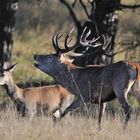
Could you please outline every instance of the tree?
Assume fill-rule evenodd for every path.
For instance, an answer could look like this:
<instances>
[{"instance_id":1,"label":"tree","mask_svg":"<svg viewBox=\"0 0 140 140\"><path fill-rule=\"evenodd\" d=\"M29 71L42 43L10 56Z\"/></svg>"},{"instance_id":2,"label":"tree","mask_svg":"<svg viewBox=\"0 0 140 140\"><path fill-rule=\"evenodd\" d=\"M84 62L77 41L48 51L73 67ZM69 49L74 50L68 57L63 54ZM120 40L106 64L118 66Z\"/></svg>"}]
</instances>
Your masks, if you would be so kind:
<instances>
[{"instance_id":1,"label":"tree","mask_svg":"<svg viewBox=\"0 0 140 140\"><path fill-rule=\"evenodd\" d=\"M89 38L89 39L100 36L99 42L103 43L103 36L105 36L107 38L111 38L111 42L109 43L110 47L109 51L114 51L115 45L115 39L118 27L118 16L116 11L128 8L131 9L135 9L140 7L140 5L126 5L121 3L121 0L92 0L94 1L87 0L85 4L83 1L84 0L76 0L72 3L69 2L65 0L60 0L61 3L65 5L65 6L68 10L71 17L76 27L77 31L77 39L78 41L85 27L88 27L91 32L92 32ZM104 64L108 64L113 62L113 58L108 58L107 56L103 56L104 51L103 53L102 49L94 48L90 48L89 46L89 49L84 50L85 53L91 53L91 51L94 55L89 56L81 58L75 59L75 63L78 65L82 65L82 66L90 64L99 64L103 63ZM75 13L73 8L74 8L77 2L79 2L81 6L82 6L86 16L87 16L84 22L79 21ZM83 52L83 48L83 47L79 45L80 46L74 51L79 53ZM88 7L87 9L87 3L91 6L90 11Z\"/></svg>"},{"instance_id":2,"label":"tree","mask_svg":"<svg viewBox=\"0 0 140 140\"><path fill-rule=\"evenodd\" d=\"M0 67L3 67L3 66L6 61L7 66L10 65L11 65L11 60L13 44L13 34L15 22L15 15L18 8L18 0L0 0ZM25 107L23 103L20 101L15 99L9 92L7 92L9 97L13 100L17 109L20 114L21 112L23 116L25 112ZM6 85L5 84L5 89L8 91L8 89ZM1 70L2 68L0 69Z\"/></svg>"},{"instance_id":3,"label":"tree","mask_svg":"<svg viewBox=\"0 0 140 140\"><path fill-rule=\"evenodd\" d=\"M4 62L8 62L9 64L11 63L11 59L13 44L13 34L15 22L15 15L18 8L18 0L0 0L0 64L1 68L3 66Z\"/></svg>"}]
</instances>

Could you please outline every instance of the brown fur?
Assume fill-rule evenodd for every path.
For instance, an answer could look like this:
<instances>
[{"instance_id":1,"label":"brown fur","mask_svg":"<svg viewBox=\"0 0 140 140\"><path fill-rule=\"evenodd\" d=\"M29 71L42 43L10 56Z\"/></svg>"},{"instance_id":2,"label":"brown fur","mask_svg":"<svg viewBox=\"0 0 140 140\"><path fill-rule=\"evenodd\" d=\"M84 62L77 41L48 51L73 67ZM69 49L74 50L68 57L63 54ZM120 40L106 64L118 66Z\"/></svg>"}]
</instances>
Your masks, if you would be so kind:
<instances>
[{"instance_id":1,"label":"brown fur","mask_svg":"<svg viewBox=\"0 0 140 140\"><path fill-rule=\"evenodd\" d=\"M76 64L71 63L68 58L63 55L65 54L61 54L60 59L60 61L66 65L71 69L79 68L81 67L74 65Z\"/></svg>"},{"instance_id":2,"label":"brown fur","mask_svg":"<svg viewBox=\"0 0 140 140\"><path fill-rule=\"evenodd\" d=\"M49 85L51 86L36 87L23 89L19 88L17 90L18 94L22 94L19 96L23 97L19 99L23 100L22 101L26 103L26 105L29 104L35 104L33 103L37 104L37 103L41 105L45 105L44 104L48 106L49 111L51 111L56 110L54 109L61 107L59 106L63 101L64 100L71 94L68 91L61 86L59 85Z\"/></svg>"},{"instance_id":3,"label":"brown fur","mask_svg":"<svg viewBox=\"0 0 140 140\"><path fill-rule=\"evenodd\" d=\"M7 95L13 95L13 99L17 99L25 103L25 105L28 111L30 117L32 120L32 117L36 114L38 109L38 105L42 106L47 106L48 111L49 113L52 112L52 113L58 109L59 111L55 116L55 112L54 115L54 117L59 117L60 113L65 111L64 110L73 102L74 97L71 93L60 85L52 85L40 87L35 87L27 88L23 89L18 87L12 78L10 70L8 71L3 71L4 77L0 76L0 85L7 85L7 91L10 93Z\"/></svg>"}]
</instances>

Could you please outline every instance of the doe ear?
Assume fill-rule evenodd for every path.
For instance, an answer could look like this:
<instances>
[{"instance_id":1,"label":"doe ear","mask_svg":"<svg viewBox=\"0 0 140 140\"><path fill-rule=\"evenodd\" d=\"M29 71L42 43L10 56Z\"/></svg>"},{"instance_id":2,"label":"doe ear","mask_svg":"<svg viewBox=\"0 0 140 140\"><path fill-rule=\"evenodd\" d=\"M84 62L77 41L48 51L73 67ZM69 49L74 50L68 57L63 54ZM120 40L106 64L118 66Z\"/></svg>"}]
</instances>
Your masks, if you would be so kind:
<instances>
[{"instance_id":1,"label":"doe ear","mask_svg":"<svg viewBox=\"0 0 140 140\"><path fill-rule=\"evenodd\" d=\"M17 64L16 62L15 64L13 64L10 68L10 72L14 70Z\"/></svg>"},{"instance_id":2,"label":"doe ear","mask_svg":"<svg viewBox=\"0 0 140 140\"><path fill-rule=\"evenodd\" d=\"M8 71L12 72L14 69L17 63L15 64L14 64L6 69L4 69L4 71Z\"/></svg>"}]
</instances>

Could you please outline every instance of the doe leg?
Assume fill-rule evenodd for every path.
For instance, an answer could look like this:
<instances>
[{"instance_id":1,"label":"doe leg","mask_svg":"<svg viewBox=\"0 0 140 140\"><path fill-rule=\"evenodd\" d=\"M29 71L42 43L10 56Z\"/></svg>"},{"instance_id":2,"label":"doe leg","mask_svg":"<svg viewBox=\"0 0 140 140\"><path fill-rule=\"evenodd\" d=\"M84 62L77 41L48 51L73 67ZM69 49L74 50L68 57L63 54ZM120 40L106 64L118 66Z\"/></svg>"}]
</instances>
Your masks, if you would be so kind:
<instances>
[{"instance_id":1,"label":"doe leg","mask_svg":"<svg viewBox=\"0 0 140 140\"><path fill-rule=\"evenodd\" d=\"M71 94L71 95L65 98L62 102L60 108L61 113L63 114L64 112L74 101L75 96Z\"/></svg>"},{"instance_id":2,"label":"doe leg","mask_svg":"<svg viewBox=\"0 0 140 140\"><path fill-rule=\"evenodd\" d=\"M28 107L28 111L29 119L31 122L32 120L35 115L36 113L37 115L37 106L35 105L30 105L32 106Z\"/></svg>"},{"instance_id":3,"label":"doe leg","mask_svg":"<svg viewBox=\"0 0 140 140\"><path fill-rule=\"evenodd\" d=\"M67 113L79 107L81 103L81 101L80 97L76 99L70 106L65 109L63 113L62 113L60 109L56 110L54 114L53 115L55 119L54 120L56 120L56 119L59 120L64 117Z\"/></svg>"}]
</instances>

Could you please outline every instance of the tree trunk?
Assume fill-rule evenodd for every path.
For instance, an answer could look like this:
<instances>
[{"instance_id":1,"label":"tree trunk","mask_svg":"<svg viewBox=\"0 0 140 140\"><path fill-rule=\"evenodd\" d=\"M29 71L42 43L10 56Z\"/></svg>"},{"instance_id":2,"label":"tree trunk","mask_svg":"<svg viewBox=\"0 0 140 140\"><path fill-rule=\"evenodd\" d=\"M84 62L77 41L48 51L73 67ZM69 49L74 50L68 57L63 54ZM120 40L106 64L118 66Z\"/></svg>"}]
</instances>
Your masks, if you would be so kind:
<instances>
[{"instance_id":1,"label":"tree trunk","mask_svg":"<svg viewBox=\"0 0 140 140\"><path fill-rule=\"evenodd\" d=\"M10 66L11 62L11 59L13 43L13 34L15 23L15 15L18 8L18 0L13 0L15 1L9 0L0 0L0 66L3 66L4 62L8 62Z\"/></svg>"}]
</instances>

